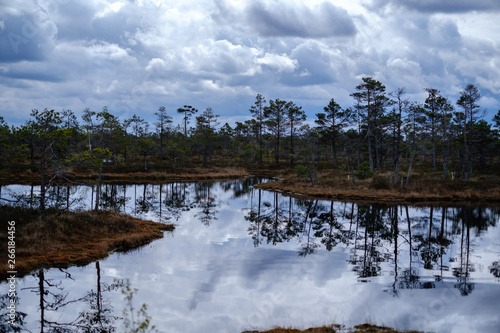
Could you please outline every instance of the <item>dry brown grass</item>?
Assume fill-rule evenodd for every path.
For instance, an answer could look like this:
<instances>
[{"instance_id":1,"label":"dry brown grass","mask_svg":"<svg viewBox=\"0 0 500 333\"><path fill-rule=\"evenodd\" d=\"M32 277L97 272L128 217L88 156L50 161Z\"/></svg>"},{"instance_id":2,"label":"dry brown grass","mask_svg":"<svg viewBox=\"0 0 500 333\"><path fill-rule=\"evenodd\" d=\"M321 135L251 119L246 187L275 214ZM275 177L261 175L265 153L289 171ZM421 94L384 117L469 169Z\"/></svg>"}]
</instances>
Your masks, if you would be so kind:
<instances>
[{"instance_id":1,"label":"dry brown grass","mask_svg":"<svg viewBox=\"0 0 500 333\"><path fill-rule=\"evenodd\" d=\"M334 333L342 327L341 325L329 325L331 326L326 326L311 328L304 330L295 329L291 328L275 328L270 330L264 331L246 331L243 333ZM356 333L422 333L418 331L403 331L383 326L379 326L365 323L365 324L355 326L352 328L343 328L343 332Z\"/></svg>"},{"instance_id":2,"label":"dry brown grass","mask_svg":"<svg viewBox=\"0 0 500 333\"><path fill-rule=\"evenodd\" d=\"M125 250L133 248L162 237L165 230L173 230L173 226L138 219L125 215L107 211L97 212L67 212L59 215L55 212L50 213L45 220L39 220L37 210L3 206L0 210L3 226L0 238L0 245L2 249L7 249L7 221L16 221L16 269L20 277L36 269L47 267L65 267L73 265L82 265L107 256L110 252L118 249ZM5 261L2 265L0 278L5 278L4 274L8 270Z\"/></svg>"},{"instance_id":3,"label":"dry brown grass","mask_svg":"<svg viewBox=\"0 0 500 333\"><path fill-rule=\"evenodd\" d=\"M241 178L242 177L248 176L248 172L242 168L230 167L195 168L191 168L185 172L158 172L160 171L148 172L122 173L109 173L104 175L106 180L146 180L150 181L159 180L204 180L227 179Z\"/></svg>"},{"instance_id":4,"label":"dry brown grass","mask_svg":"<svg viewBox=\"0 0 500 333\"><path fill-rule=\"evenodd\" d=\"M417 331L406 331L395 330L395 329L383 326L378 326L370 324L365 323L365 324L354 326L352 333L383 333L381 332L388 333L420 333Z\"/></svg>"},{"instance_id":5,"label":"dry brown grass","mask_svg":"<svg viewBox=\"0 0 500 333\"><path fill-rule=\"evenodd\" d=\"M356 179L356 184L352 186L352 180L347 178L347 173L339 171L318 172L319 185L312 185L308 178L300 177L291 173L283 173L279 176L283 179L258 185L259 188L271 190L279 190L291 195L298 194L313 197L317 197L341 199L354 199L404 201L481 201L500 202L500 176L494 175L485 175L472 178L466 183L460 179L450 180L443 179L441 174L436 173L420 174L413 174L408 187L400 182L393 184L389 183L389 173L381 173L372 178L363 180Z\"/></svg>"},{"instance_id":6,"label":"dry brown grass","mask_svg":"<svg viewBox=\"0 0 500 333\"><path fill-rule=\"evenodd\" d=\"M495 170L487 170L487 173L473 177L466 184L462 179L448 180L443 179L442 172L429 170L423 167L412 173L410 182L407 186L399 181L394 184L389 184L390 172L378 172L373 178L365 179L356 179L355 187L345 171L323 167L317 171L320 185L312 185L308 177L299 177L294 169L288 165L259 167L251 166L247 169L236 166L214 166L206 168L194 164L188 167L179 168L174 171L124 172L117 170L103 174L103 181L110 183L133 183L144 182L153 183L167 181L192 181L238 179L254 174L264 177L278 177L282 180L259 185L262 189L279 190L291 194L299 194L308 196L351 200L355 199L403 201L415 202L426 201L479 201L500 202L500 173ZM3 175L0 179L0 183L36 183L41 177L35 173ZM68 169L66 176L74 181L93 180L97 179L97 174L92 172L73 169Z\"/></svg>"},{"instance_id":7,"label":"dry brown grass","mask_svg":"<svg viewBox=\"0 0 500 333\"><path fill-rule=\"evenodd\" d=\"M335 333L336 331L333 325L331 326L325 326L321 327L309 328L305 330L302 330L290 328L275 328L270 330L264 331L246 331L244 332L251 333L306 333L304 332L311 333Z\"/></svg>"},{"instance_id":8,"label":"dry brown grass","mask_svg":"<svg viewBox=\"0 0 500 333\"><path fill-rule=\"evenodd\" d=\"M237 179L250 175L245 169L237 167L211 167L207 168L199 167L191 167L186 169L181 169L174 171L128 172L103 172L103 180L107 182L134 183L145 181L149 182L164 181L186 181ZM0 183L7 184L12 183L29 184L39 182L41 177L39 173L33 173L15 173L5 174L0 177ZM83 181L95 181L99 175L95 172L69 169L62 175L66 178L74 182ZM65 179L59 179L63 184Z\"/></svg>"}]
</instances>

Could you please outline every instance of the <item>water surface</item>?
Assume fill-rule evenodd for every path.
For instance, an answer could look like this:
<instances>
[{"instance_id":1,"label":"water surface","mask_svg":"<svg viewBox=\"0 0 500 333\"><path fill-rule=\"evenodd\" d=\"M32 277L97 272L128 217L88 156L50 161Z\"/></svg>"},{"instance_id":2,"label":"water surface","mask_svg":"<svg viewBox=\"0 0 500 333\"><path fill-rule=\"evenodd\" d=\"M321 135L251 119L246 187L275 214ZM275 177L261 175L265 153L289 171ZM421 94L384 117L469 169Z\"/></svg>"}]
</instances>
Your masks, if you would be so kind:
<instances>
[{"instance_id":1,"label":"water surface","mask_svg":"<svg viewBox=\"0 0 500 333\"><path fill-rule=\"evenodd\" d=\"M147 313L160 332L238 332L251 329L268 329L277 325L303 328L334 323L350 325L368 322L401 328L440 332L498 332L500 328L499 308L500 302L500 246L499 209L491 207L416 207L400 205L362 204L321 200L301 200L252 188L255 180L206 183L176 183L157 185L105 185L100 202L102 208L118 210L139 217L176 224L174 232L137 250L126 253L115 253L103 260L83 267L42 270L18 280L18 311L22 318L21 329L34 332L122 332L125 303L121 291L125 282L139 290L132 300L136 311L143 303L147 304ZM94 192L88 187L62 187L52 191L51 203L63 209L88 209L95 206ZM12 185L2 187L2 197L11 197L23 193L36 200L37 187ZM7 283L1 283L2 302L7 302ZM3 331L12 328L3 324Z\"/></svg>"}]
</instances>

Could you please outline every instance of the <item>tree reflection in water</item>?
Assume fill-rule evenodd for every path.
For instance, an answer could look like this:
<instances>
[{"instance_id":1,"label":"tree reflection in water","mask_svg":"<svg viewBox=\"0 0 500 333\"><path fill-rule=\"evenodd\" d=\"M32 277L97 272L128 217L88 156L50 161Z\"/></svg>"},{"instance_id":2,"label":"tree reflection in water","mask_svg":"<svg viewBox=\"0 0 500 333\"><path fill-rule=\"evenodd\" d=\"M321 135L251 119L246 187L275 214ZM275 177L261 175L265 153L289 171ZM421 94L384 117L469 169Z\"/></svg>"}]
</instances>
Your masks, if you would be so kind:
<instances>
[{"instance_id":1,"label":"tree reflection in water","mask_svg":"<svg viewBox=\"0 0 500 333\"><path fill-rule=\"evenodd\" d=\"M298 245L298 255L303 256L314 254L322 248L328 251L337 250L350 251L349 263L361 282L382 274L381 263L393 263L394 286L426 288L434 287L433 281L419 281L419 269L433 271L434 281L441 281L444 273L451 270L456 280L456 286L464 296L473 291L474 285L470 277L475 268L470 256L476 244L475 239L498 221L499 209L478 207L413 207L411 218L408 206L402 205L336 203L332 201L297 199L253 188L262 180L255 178L248 178L242 181L182 183L127 185L103 184L100 193L100 208L124 212L131 206L133 215L166 223L178 222L187 211L197 209L194 215L204 226L209 226L218 219L220 204L230 204L220 202L219 191L231 194L231 199L249 197L249 206L244 217L248 224L248 233L256 247L264 243L275 245L294 240ZM66 186L52 186L49 195L48 205L64 209L75 209L83 201L81 190ZM37 188L32 186L22 195L17 195L23 205L30 206L36 201ZM494 260L489 268L494 277L499 277L498 260ZM451 250L453 244L459 251Z\"/></svg>"},{"instance_id":2,"label":"tree reflection in water","mask_svg":"<svg viewBox=\"0 0 500 333\"><path fill-rule=\"evenodd\" d=\"M418 214L410 218L408 205L362 204L344 204L342 213L336 211L334 202L315 200L298 200L290 197L286 199L278 193L271 194L272 202L264 200L262 190L256 189L256 201L252 200L252 204L245 217L249 224L248 232L257 248L265 239L268 244L276 245L296 239L299 257L314 254L321 248L327 251L339 250L340 245L345 245L350 252L349 262L356 273L360 282L368 282L373 278L384 274L381 263L389 263L393 270L387 273L394 277L388 292L397 298L400 289L427 289L436 287L435 283L443 280L444 272L452 270L456 280L455 286L463 296L469 295L475 288L470 276L475 269L470 257L474 247L474 238L480 235L498 222L499 213L498 209L489 209L488 213L484 207L443 207L413 208ZM421 280L420 269L431 271L434 280ZM488 268L495 277L499 277L499 264L497 260ZM452 250L458 246L459 251Z\"/></svg>"},{"instance_id":3,"label":"tree reflection in water","mask_svg":"<svg viewBox=\"0 0 500 333\"><path fill-rule=\"evenodd\" d=\"M0 323L0 332L21 332L26 331L25 326L25 320L27 313L17 310L12 314L9 308L13 305L11 305L11 299L14 300L16 308L19 309L20 297L16 296L12 298L9 295L10 292L0 295L0 317L4 319ZM11 314L14 318L10 317Z\"/></svg>"},{"instance_id":4,"label":"tree reflection in water","mask_svg":"<svg viewBox=\"0 0 500 333\"><path fill-rule=\"evenodd\" d=\"M103 293L117 290L124 285L122 282L116 282L109 284L101 282L101 273L100 262L98 261L95 263L97 279L96 290L91 289L81 300L85 303L88 303L88 307L79 313L79 317L74 322L74 327L81 329L82 332L96 332L111 333L116 331L115 323L120 317L114 315L114 310L109 300L103 297Z\"/></svg>"},{"instance_id":5,"label":"tree reflection in water","mask_svg":"<svg viewBox=\"0 0 500 333\"><path fill-rule=\"evenodd\" d=\"M215 183L211 182L201 182L199 183L195 183L195 189L194 204L200 211L195 215L204 225L208 227L214 221L218 219L217 215L218 211L215 209L218 205L217 198L216 194L212 191Z\"/></svg>"},{"instance_id":6,"label":"tree reflection in water","mask_svg":"<svg viewBox=\"0 0 500 333\"><path fill-rule=\"evenodd\" d=\"M40 333L48 332L46 333L56 332L61 333L80 332L91 333L91 332L108 333L117 332L116 322L120 317L114 315L114 310L109 299L102 294L118 290L122 285L121 281L110 284L101 281L101 274L100 261L95 262L96 272L96 288L86 292L83 297L73 298L70 297L70 292L65 289L64 284L66 279L74 281L74 277L65 270L59 269L64 274L64 278L57 281L46 277L43 268L33 275L38 280L35 287L24 288L23 290L30 290L38 296L37 306L40 318L39 321ZM18 332L25 331L24 324L26 313L19 312L14 325L5 326L0 326L2 332ZM81 309L76 318L66 318L62 319L58 313L65 312L70 314L74 313L74 309Z\"/></svg>"}]
</instances>

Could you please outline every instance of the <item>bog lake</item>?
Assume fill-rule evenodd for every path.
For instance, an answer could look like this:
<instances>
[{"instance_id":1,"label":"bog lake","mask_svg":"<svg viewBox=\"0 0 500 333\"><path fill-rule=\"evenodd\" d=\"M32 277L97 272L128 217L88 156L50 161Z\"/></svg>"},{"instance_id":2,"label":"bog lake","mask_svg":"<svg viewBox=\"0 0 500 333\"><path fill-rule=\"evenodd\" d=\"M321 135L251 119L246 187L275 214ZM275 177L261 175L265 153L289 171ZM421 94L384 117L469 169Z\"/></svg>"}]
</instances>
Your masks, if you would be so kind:
<instances>
[{"instance_id":1,"label":"bog lake","mask_svg":"<svg viewBox=\"0 0 500 333\"><path fill-rule=\"evenodd\" d=\"M262 179L249 178L234 181L151 184L103 185L100 203L102 209L112 209L137 217L176 225L174 232L166 232L163 238L128 252L114 252L104 259L82 267L44 269L17 279L17 310L23 322L17 322L26 332L121 332L125 330L123 309L127 306L122 291L127 283L138 291L133 297L135 312L146 303L146 313L160 332L239 332L280 326L302 328L334 323L352 325L368 322L398 328L437 332L498 332L500 328L500 209L492 205L461 205L455 204L426 206L376 202L345 202L291 197L254 188ZM93 188L86 186L64 186L51 188L50 201L62 209L91 209L95 204ZM6 185L1 188L2 198L24 195L27 203L36 196L39 187L26 185ZM7 282L1 282L1 303L7 302ZM13 328L2 321L0 332ZM2 304L2 317L7 312Z\"/></svg>"}]
</instances>

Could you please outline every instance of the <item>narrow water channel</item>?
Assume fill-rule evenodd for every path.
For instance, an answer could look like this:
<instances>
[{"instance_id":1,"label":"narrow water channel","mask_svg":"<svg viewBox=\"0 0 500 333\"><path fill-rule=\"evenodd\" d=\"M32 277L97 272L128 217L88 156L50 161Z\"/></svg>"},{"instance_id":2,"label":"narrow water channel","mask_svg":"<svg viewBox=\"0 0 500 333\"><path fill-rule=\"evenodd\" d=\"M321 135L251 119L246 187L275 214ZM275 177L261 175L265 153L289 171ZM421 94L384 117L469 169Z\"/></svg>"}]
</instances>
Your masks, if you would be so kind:
<instances>
[{"instance_id":1,"label":"narrow water channel","mask_svg":"<svg viewBox=\"0 0 500 333\"><path fill-rule=\"evenodd\" d=\"M103 209L114 209L139 217L177 225L175 231L156 241L129 253L115 253L103 260L83 267L41 270L18 280L18 307L20 332L125 332L123 310L127 307L122 291L127 282L137 290L132 305L136 311L146 303L146 313L160 332L238 332L282 326L303 328L334 323L350 325L368 322L406 329L439 332L498 332L500 328L500 229L499 225L500 209L486 206L438 206L430 207L298 199L253 188L257 178L244 181L122 185L105 185L100 202ZM95 205L94 193L90 187L62 187L51 192L51 204L70 209L89 209ZM23 194L27 205L36 198L37 188L24 185L2 186L2 196L12 198ZM2 316L6 315L7 283L2 282L0 292ZM12 326L0 323L0 332L9 332Z\"/></svg>"}]
</instances>

